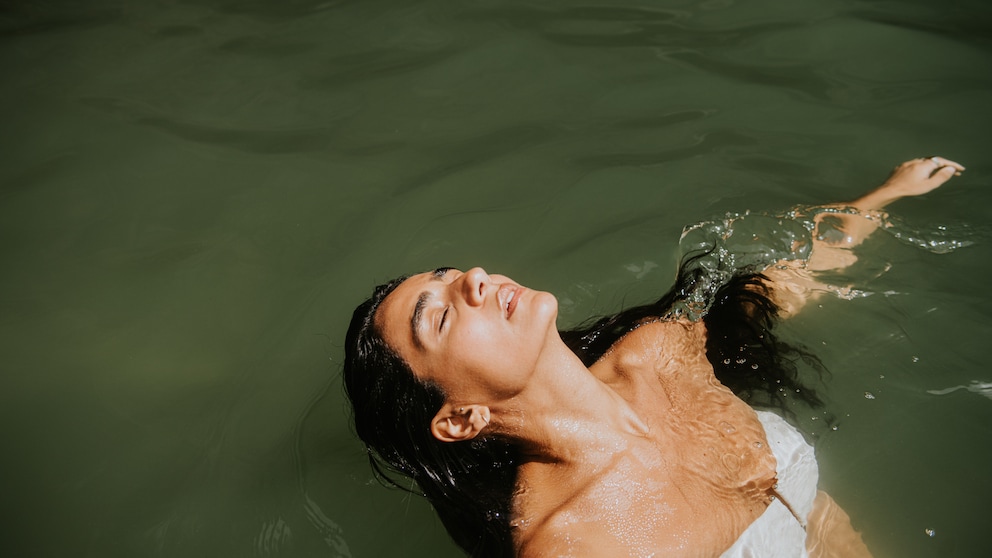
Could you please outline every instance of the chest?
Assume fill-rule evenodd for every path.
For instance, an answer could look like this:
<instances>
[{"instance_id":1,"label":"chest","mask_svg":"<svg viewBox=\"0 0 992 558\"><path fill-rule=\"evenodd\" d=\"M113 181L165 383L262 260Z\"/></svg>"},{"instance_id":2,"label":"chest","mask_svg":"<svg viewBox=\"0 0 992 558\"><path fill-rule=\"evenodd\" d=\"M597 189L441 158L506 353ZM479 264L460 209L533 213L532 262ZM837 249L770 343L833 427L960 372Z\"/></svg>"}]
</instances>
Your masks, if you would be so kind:
<instances>
[{"instance_id":1,"label":"chest","mask_svg":"<svg viewBox=\"0 0 992 558\"><path fill-rule=\"evenodd\" d=\"M592 475L575 474L573 478L583 477L581 489L571 492L551 514L528 517L526 513L516 522L517 536L528 548L541 550L534 555L591 556L688 556L717 555L729 546L767 507L767 496L730 472L723 477L741 486L733 487L709 474L699 475L692 470L697 466L712 469L713 465L706 455L694 453L689 455L695 460L690 464L686 455L662 451L656 443L645 441L615 455L609 466Z\"/></svg>"},{"instance_id":2,"label":"chest","mask_svg":"<svg viewBox=\"0 0 992 558\"><path fill-rule=\"evenodd\" d=\"M717 380L705 352L705 329L670 321L635 330L636 335L620 341L612 368L616 388L650 427L652 439L673 465L672 473L688 486L722 493L729 490L748 498L767 499L767 492L775 483L776 463L763 428L754 411Z\"/></svg>"},{"instance_id":3,"label":"chest","mask_svg":"<svg viewBox=\"0 0 992 558\"><path fill-rule=\"evenodd\" d=\"M649 435L616 454L609 465L584 478L547 520L548 533L570 544L604 544L611 548L627 548L631 556L696 554L699 549L711 549L714 556L726 548L767 508L776 479L777 464L761 424L753 410L716 379L705 354L705 330L677 323L660 323L640 328L620 341L593 372L616 390L649 426Z\"/></svg>"}]
</instances>

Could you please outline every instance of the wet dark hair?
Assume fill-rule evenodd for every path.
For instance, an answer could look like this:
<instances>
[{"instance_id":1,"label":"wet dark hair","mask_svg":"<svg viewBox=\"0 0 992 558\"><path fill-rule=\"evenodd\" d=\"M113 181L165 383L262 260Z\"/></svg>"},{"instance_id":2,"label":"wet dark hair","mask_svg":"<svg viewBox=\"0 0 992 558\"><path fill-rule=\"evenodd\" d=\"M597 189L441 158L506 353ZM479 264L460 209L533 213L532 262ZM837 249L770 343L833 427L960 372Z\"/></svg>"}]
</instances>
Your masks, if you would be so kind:
<instances>
[{"instance_id":1,"label":"wet dark hair","mask_svg":"<svg viewBox=\"0 0 992 558\"><path fill-rule=\"evenodd\" d=\"M401 477L411 479L435 509L452 539L471 557L510 557L515 555L510 519L520 453L511 440L486 433L466 442L441 442L433 437L429 424L446 400L443 390L436 384L419 380L405 361L386 344L374 321L381 302L407 277L400 277L376 288L371 298L355 309L345 341L344 388L352 406L356 433L366 446L373 472L382 483L416 493ZM781 394L788 393L814 406L821 405L817 394L800 380L796 363L802 359L820 370L819 361L805 349L778 340L771 330L778 311L760 273L738 273L707 296L709 304L703 319L708 331L707 354L718 379L751 405L778 407L789 413ZM565 342L588 367L597 360L621 337L646 321L677 317L680 302L696 292L706 274L693 257L682 260L674 287L654 303L633 307L560 334Z\"/></svg>"},{"instance_id":2,"label":"wet dark hair","mask_svg":"<svg viewBox=\"0 0 992 558\"><path fill-rule=\"evenodd\" d=\"M366 446L370 463L377 478L386 484L413 492L395 473L411 478L433 506L451 537L470 555L483 557L514 556L510 523L510 509L519 461L517 447L501 437L483 434L470 441L454 443L438 441L430 432L430 423L445 401L444 391L434 383L419 380L405 361L386 344L375 324L375 315L380 303L407 277L400 277L376 288L371 298L356 308L346 338L344 373L345 391L352 405L356 433Z\"/></svg>"},{"instance_id":3,"label":"wet dark hair","mask_svg":"<svg viewBox=\"0 0 992 558\"><path fill-rule=\"evenodd\" d=\"M821 376L825 371L820 360L805 347L780 340L772 329L778 314L778 308L772 300L767 278L759 273L744 271L731 276L729 280L721 285L709 284L711 272L695 264L709 253L701 253L685 258L680 266L674 286L668 293L652 303L629 308L561 333L562 339L587 367L597 361L619 338L643 323L658 319L674 319L693 305L705 305L705 312L702 318L707 330L706 351L717 379L752 406L776 408L789 417L795 415L784 396L789 395L811 407L823 406L815 389L800 377L796 363L803 362Z\"/></svg>"}]
</instances>

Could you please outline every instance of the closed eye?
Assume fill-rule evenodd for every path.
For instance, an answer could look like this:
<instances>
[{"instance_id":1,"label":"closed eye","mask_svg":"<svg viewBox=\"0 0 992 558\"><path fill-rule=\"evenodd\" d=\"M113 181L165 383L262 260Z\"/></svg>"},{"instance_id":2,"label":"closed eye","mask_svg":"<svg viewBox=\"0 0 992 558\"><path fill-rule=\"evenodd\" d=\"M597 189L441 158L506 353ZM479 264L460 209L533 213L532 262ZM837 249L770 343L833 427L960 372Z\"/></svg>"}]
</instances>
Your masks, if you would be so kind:
<instances>
[{"instance_id":1,"label":"closed eye","mask_svg":"<svg viewBox=\"0 0 992 558\"><path fill-rule=\"evenodd\" d=\"M443 330L450 307L446 307L442 315L438 329L439 333Z\"/></svg>"}]
</instances>

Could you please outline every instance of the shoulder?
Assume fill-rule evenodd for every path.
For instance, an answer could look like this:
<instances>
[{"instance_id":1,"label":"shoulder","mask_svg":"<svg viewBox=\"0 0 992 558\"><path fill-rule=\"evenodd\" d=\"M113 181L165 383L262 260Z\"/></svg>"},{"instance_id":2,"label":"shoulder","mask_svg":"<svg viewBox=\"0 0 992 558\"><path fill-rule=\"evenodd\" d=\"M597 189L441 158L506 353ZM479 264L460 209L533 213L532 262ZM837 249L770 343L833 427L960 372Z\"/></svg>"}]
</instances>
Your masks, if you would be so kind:
<instances>
[{"instance_id":1,"label":"shoulder","mask_svg":"<svg viewBox=\"0 0 992 558\"><path fill-rule=\"evenodd\" d=\"M662 348L673 345L691 345L705 342L706 332L706 325L701 321L693 321L683 318L677 319L650 321L639 326L621 338L611 347L611 351L650 347Z\"/></svg>"},{"instance_id":2,"label":"shoulder","mask_svg":"<svg viewBox=\"0 0 992 558\"><path fill-rule=\"evenodd\" d=\"M613 344L603 357L590 367L590 371L599 379L619 391L633 378L657 379L665 377L688 378L698 371L705 377L712 376L712 367L707 359L706 342L707 329L703 323L681 319L648 322L632 330ZM628 399L633 395L621 393Z\"/></svg>"},{"instance_id":3,"label":"shoulder","mask_svg":"<svg viewBox=\"0 0 992 558\"><path fill-rule=\"evenodd\" d=\"M635 329L619 340L611 347L610 352L614 357L614 363L623 368L640 368L646 366L652 369L658 369L676 361L681 364L701 359L705 360L707 328L702 321L695 322L685 319L676 320L665 320L646 323Z\"/></svg>"}]
</instances>

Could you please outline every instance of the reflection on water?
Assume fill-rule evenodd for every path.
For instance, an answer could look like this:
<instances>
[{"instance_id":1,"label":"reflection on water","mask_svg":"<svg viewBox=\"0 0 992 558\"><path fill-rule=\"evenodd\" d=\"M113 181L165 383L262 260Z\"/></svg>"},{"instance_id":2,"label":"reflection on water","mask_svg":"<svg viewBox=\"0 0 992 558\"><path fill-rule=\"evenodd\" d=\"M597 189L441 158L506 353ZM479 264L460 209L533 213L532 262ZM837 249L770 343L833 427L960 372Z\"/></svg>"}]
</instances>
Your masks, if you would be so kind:
<instances>
[{"instance_id":1,"label":"reflection on water","mask_svg":"<svg viewBox=\"0 0 992 558\"><path fill-rule=\"evenodd\" d=\"M992 399L992 382L980 381L974 380L967 385L960 385L948 388L936 390L927 390L927 393L935 395L945 395L963 389L969 392L975 393L983 396Z\"/></svg>"},{"instance_id":2,"label":"reflection on water","mask_svg":"<svg viewBox=\"0 0 992 558\"><path fill-rule=\"evenodd\" d=\"M458 556L424 502L377 486L350 427L338 379L344 328L352 308L379 282L398 274L445 265L482 265L559 295L562 326L647 299L670 286L684 225L738 219L737 240L780 234L788 251L809 229L757 219L856 197L906 158L938 154L961 160L970 170L937 193L891 206L886 228L857 250L858 267L832 283L874 295L846 300L825 297L781 329L816 351L828 368L826 409L803 420L831 423L815 431L823 481L879 556L974 556L985 550L983 512L990 497L987 400L986 347L992 327L988 167L985 161L992 71L986 2L757 0L676 0L573 5L495 0L462 3L222 0L150 3L54 1L0 7L0 95L5 133L0 136L0 352L7 382L0 392L5 457L4 556ZM744 247L734 257L761 255Z\"/></svg>"}]
</instances>

